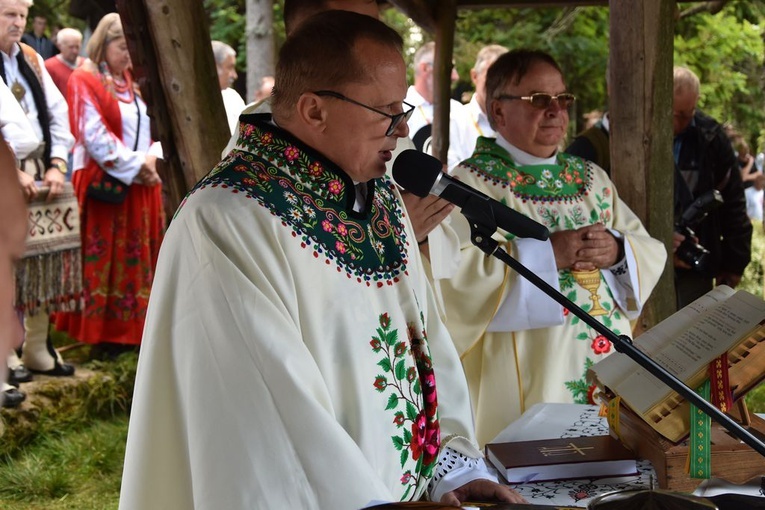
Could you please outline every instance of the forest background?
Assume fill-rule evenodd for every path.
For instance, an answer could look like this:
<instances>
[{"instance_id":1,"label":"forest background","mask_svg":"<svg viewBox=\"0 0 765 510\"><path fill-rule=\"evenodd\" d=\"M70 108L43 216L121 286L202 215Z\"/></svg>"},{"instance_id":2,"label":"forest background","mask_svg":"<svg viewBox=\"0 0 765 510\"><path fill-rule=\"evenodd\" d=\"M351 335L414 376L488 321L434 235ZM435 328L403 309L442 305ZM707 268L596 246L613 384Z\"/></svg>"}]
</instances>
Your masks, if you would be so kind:
<instances>
[{"instance_id":1,"label":"forest background","mask_svg":"<svg viewBox=\"0 0 765 510\"><path fill-rule=\"evenodd\" d=\"M699 107L721 122L733 126L745 139L755 154L761 151L765 140L765 3L761 0L719 0L712 2L678 2L675 14L674 63L692 68L699 76L703 85ZM454 60L461 79L455 86L455 98L459 99L464 91L472 91L469 73L479 49L486 44L497 43L509 48L530 47L545 50L556 58L564 70L569 90L577 96L570 129L572 136L584 127L584 114L595 110L604 111L608 108L605 77L609 51L609 9L605 7L567 7L563 8L504 8L459 11L455 37ZM211 38L226 42L237 50L237 67L241 77L236 86L249 102L261 76L272 74L276 54L285 37L282 19L283 0L202 0L209 18ZM394 8L385 8L382 19L403 34L406 44L406 55L409 60L419 46L432 38L432 34L422 32L410 19ZM49 19L49 25L84 27L85 22L68 15L69 0L36 0L29 14L41 13Z\"/></svg>"}]
</instances>

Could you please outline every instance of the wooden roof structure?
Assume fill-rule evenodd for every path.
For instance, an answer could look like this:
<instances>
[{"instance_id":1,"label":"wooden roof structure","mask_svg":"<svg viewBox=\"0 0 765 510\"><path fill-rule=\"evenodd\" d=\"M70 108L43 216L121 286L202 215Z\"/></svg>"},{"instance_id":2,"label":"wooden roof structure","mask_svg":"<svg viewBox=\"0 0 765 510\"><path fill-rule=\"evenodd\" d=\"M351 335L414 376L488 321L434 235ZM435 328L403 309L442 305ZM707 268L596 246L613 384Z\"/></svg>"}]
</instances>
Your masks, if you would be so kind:
<instances>
[{"instance_id":1,"label":"wooden roof structure","mask_svg":"<svg viewBox=\"0 0 765 510\"><path fill-rule=\"evenodd\" d=\"M387 0L434 36L436 43L435 72L438 79L435 92L434 151L445 162L448 139L449 78L458 10L491 7L565 7L589 5L607 5L610 10L610 101L612 177L622 198L641 219L652 235L671 247L673 173L671 115L673 39L675 0ZM219 161L221 150L228 138L227 124L210 47L210 34L201 0L116 0L135 65L158 135L165 148L166 166L162 175L169 193L166 210L172 214L184 194ZM670 256L662 280L655 290L643 322L649 327L675 310L671 260Z\"/></svg>"}]
</instances>

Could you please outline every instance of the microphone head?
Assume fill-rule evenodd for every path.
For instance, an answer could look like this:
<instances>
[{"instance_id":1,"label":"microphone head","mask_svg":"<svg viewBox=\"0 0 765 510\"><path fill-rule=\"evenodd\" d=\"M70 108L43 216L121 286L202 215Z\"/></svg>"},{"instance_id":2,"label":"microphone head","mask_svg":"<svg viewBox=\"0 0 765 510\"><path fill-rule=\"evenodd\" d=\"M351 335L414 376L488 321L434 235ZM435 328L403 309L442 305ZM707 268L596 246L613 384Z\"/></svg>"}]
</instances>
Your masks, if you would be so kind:
<instances>
[{"instance_id":1,"label":"microphone head","mask_svg":"<svg viewBox=\"0 0 765 510\"><path fill-rule=\"evenodd\" d=\"M403 151L398 155L393 164L392 175L397 184L406 190L420 197L426 197L430 192L438 177L442 171L442 164L438 159L427 154L413 149L408 149Z\"/></svg>"}]
</instances>

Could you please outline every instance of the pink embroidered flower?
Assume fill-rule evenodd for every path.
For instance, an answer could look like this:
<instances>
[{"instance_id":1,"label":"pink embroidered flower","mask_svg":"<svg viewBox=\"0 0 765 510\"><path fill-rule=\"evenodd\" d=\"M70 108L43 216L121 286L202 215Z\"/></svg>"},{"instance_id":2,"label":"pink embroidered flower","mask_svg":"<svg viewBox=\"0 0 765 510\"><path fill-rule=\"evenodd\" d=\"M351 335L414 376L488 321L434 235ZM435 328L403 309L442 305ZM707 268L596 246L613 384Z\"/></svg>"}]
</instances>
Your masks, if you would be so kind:
<instances>
[{"instance_id":1,"label":"pink embroidered flower","mask_svg":"<svg viewBox=\"0 0 765 510\"><path fill-rule=\"evenodd\" d=\"M376 391L382 392L387 386L387 379L383 376L378 376L375 378L374 387L378 390Z\"/></svg>"},{"instance_id":2,"label":"pink embroidered flower","mask_svg":"<svg viewBox=\"0 0 765 510\"><path fill-rule=\"evenodd\" d=\"M251 125L246 125L243 130L243 135L246 137L250 137L254 131L254 127Z\"/></svg>"},{"instance_id":3,"label":"pink embroidered flower","mask_svg":"<svg viewBox=\"0 0 765 510\"><path fill-rule=\"evenodd\" d=\"M408 484L412 481L413 477L412 473L410 471L406 471L400 480L401 484L404 485Z\"/></svg>"},{"instance_id":4,"label":"pink embroidered flower","mask_svg":"<svg viewBox=\"0 0 765 510\"><path fill-rule=\"evenodd\" d=\"M565 174L564 178L569 184L573 179L573 177L569 174Z\"/></svg>"},{"instance_id":5,"label":"pink embroidered flower","mask_svg":"<svg viewBox=\"0 0 765 510\"><path fill-rule=\"evenodd\" d=\"M234 166L234 171L239 172L246 172L248 169L245 165L239 164Z\"/></svg>"},{"instance_id":6,"label":"pink embroidered flower","mask_svg":"<svg viewBox=\"0 0 765 510\"><path fill-rule=\"evenodd\" d=\"M298 149L294 146L288 146L284 151L284 155L289 162L291 162L295 160L299 157L299 153Z\"/></svg>"},{"instance_id":7,"label":"pink embroidered flower","mask_svg":"<svg viewBox=\"0 0 765 510\"><path fill-rule=\"evenodd\" d=\"M242 179L242 183L248 186L252 186L256 185L257 181L249 177Z\"/></svg>"},{"instance_id":8,"label":"pink embroidered flower","mask_svg":"<svg viewBox=\"0 0 765 510\"><path fill-rule=\"evenodd\" d=\"M334 195L338 195L342 192L343 186L341 181L336 179L331 181L328 184L328 191Z\"/></svg>"},{"instance_id":9,"label":"pink embroidered flower","mask_svg":"<svg viewBox=\"0 0 765 510\"><path fill-rule=\"evenodd\" d=\"M348 233L347 227L343 224L339 224L337 227L337 232L342 236L346 236Z\"/></svg>"},{"instance_id":10,"label":"pink embroidered flower","mask_svg":"<svg viewBox=\"0 0 765 510\"><path fill-rule=\"evenodd\" d=\"M273 140L273 134L269 132L262 134L260 141L261 140L262 144L266 145L270 144Z\"/></svg>"},{"instance_id":11,"label":"pink embroidered flower","mask_svg":"<svg viewBox=\"0 0 765 510\"><path fill-rule=\"evenodd\" d=\"M333 227L332 223L328 220L323 220L322 223L322 227L325 232L331 232L333 231Z\"/></svg>"},{"instance_id":12,"label":"pink embroidered flower","mask_svg":"<svg viewBox=\"0 0 765 510\"><path fill-rule=\"evenodd\" d=\"M414 381L417 375L416 370L414 367L410 367L407 371L406 377L407 381L411 383L412 382Z\"/></svg>"},{"instance_id":13,"label":"pink embroidered flower","mask_svg":"<svg viewBox=\"0 0 765 510\"><path fill-rule=\"evenodd\" d=\"M603 193L605 197L609 197L611 193L611 192L610 188L604 188Z\"/></svg>"},{"instance_id":14,"label":"pink embroidered flower","mask_svg":"<svg viewBox=\"0 0 765 510\"><path fill-rule=\"evenodd\" d=\"M346 245L342 242L340 241L336 241L336 245L335 246L337 251L341 253L341 254L345 254L347 250L347 249Z\"/></svg>"},{"instance_id":15,"label":"pink embroidered flower","mask_svg":"<svg viewBox=\"0 0 765 510\"><path fill-rule=\"evenodd\" d=\"M309 175L316 177L321 176L324 170L320 162L314 162L309 165L308 170Z\"/></svg>"},{"instance_id":16,"label":"pink embroidered flower","mask_svg":"<svg viewBox=\"0 0 765 510\"><path fill-rule=\"evenodd\" d=\"M611 348L611 343L606 337L602 335L598 335L592 342L591 347L595 354L604 354L609 352Z\"/></svg>"},{"instance_id":17,"label":"pink embroidered flower","mask_svg":"<svg viewBox=\"0 0 765 510\"><path fill-rule=\"evenodd\" d=\"M583 182L581 178L576 178L575 181L576 184L582 184L582 182Z\"/></svg>"}]
</instances>

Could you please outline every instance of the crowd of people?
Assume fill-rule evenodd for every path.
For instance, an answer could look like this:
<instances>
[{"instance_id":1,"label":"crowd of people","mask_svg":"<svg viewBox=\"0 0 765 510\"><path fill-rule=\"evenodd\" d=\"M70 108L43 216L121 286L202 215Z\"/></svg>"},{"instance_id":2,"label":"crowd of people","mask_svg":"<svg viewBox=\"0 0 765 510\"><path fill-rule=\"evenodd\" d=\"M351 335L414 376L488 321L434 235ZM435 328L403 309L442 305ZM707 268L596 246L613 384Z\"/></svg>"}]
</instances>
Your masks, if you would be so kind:
<instances>
[{"instance_id":1,"label":"crowd of people","mask_svg":"<svg viewBox=\"0 0 765 510\"><path fill-rule=\"evenodd\" d=\"M147 107L136 84L119 14L105 14L86 42L75 28L58 30L54 53L43 59L45 26L34 19L29 45L22 42L32 0L0 0L0 118L3 171L12 163L23 193L0 202L8 218L20 217L22 195L30 208L66 199L76 204L79 259L62 257L14 273L16 295L2 293L0 343L20 344L13 337L23 329L23 345L8 356L4 406L19 405L24 397L18 386L38 373L67 377L75 371L51 345L51 327L91 346L91 356L110 359L127 350L140 350L119 508L358 508L377 502L426 498L454 505L471 499L524 500L490 473L480 449L532 405L543 402L593 403L594 386L586 378L588 367L614 351L610 342L523 278L473 245L470 224L454 205L437 196L420 197L399 187L390 176L391 165L402 148L432 152L435 43L426 43L413 54L413 83L407 84L402 37L378 19L378 2L371 0L287 0L284 11L287 34L274 75L249 106L232 87L237 77L235 49L217 40L211 46L232 137L220 163L192 189L166 230L158 165L163 147L152 141ZM673 108L676 220L701 196L721 196L721 202L691 234L677 232L670 248L653 238L620 196L600 155L608 153L608 113L584 136L564 151L571 107L577 99L556 59L543 51L488 44L478 52L471 76L476 91L467 105L451 101L448 160L442 171L548 228L549 240L528 239L500 229L493 239L535 274L616 333L628 335L662 273L668 255L673 257L679 308L721 283L736 287L749 260L752 205L758 202L761 219L764 180L747 145L698 109L699 80L689 68L675 68ZM49 255L22 250L18 230L0 233L0 277L9 277L11 256L28 263ZM702 243L711 253L701 268L677 254L686 241Z\"/></svg>"}]
</instances>

